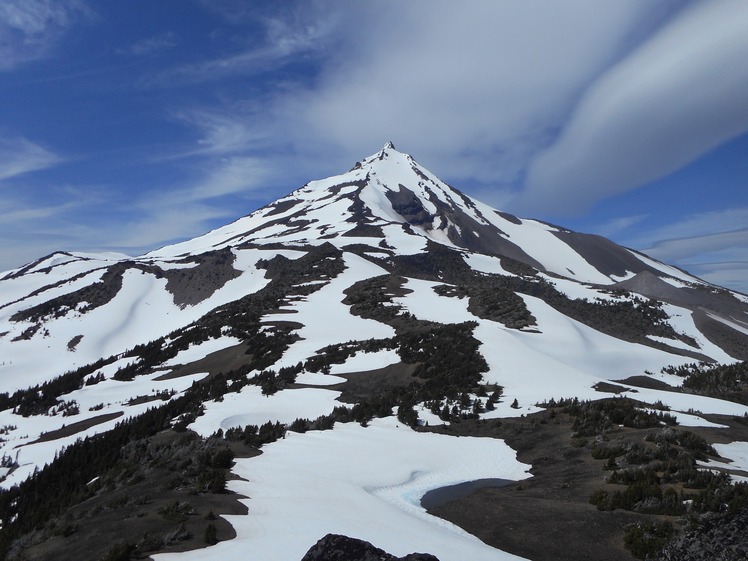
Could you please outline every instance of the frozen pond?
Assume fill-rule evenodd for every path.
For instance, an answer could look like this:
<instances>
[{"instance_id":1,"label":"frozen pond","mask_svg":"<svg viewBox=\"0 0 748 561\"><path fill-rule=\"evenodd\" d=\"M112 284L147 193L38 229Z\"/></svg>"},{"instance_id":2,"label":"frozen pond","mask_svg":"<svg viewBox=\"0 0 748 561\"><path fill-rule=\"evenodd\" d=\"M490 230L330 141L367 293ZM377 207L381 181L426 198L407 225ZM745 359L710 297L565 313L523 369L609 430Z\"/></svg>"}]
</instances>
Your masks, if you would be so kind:
<instances>
[{"instance_id":1,"label":"frozen pond","mask_svg":"<svg viewBox=\"0 0 748 561\"><path fill-rule=\"evenodd\" d=\"M497 478L484 478L439 488L428 491L421 499L421 506L427 510L435 508L447 503L464 497L479 489L489 487L502 487L516 482L512 480Z\"/></svg>"}]
</instances>

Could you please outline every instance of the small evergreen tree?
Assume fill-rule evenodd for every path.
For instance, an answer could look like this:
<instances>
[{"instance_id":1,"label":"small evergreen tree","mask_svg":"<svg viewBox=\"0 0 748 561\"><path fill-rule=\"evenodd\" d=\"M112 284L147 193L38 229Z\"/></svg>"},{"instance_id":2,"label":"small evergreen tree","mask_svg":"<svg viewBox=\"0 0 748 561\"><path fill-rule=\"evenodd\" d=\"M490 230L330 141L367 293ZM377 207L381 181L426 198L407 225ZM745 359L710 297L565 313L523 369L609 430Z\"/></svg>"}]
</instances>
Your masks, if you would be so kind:
<instances>
[{"instance_id":1,"label":"small evergreen tree","mask_svg":"<svg viewBox=\"0 0 748 561\"><path fill-rule=\"evenodd\" d=\"M209 523L205 530L204 535L204 542L209 545L213 545L218 542L217 535L217 530L214 524Z\"/></svg>"}]
</instances>

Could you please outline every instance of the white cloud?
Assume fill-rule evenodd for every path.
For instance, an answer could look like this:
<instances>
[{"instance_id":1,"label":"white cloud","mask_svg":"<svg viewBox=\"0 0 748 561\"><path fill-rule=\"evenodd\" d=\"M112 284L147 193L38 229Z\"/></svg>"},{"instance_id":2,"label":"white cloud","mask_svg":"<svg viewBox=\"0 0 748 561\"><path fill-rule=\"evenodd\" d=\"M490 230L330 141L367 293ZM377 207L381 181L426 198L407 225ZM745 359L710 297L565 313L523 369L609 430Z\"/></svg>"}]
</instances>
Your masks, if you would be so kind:
<instances>
[{"instance_id":1,"label":"white cloud","mask_svg":"<svg viewBox=\"0 0 748 561\"><path fill-rule=\"evenodd\" d=\"M707 236L718 233L727 233L745 228L748 223L748 207L737 207L728 209L698 213L685 216L673 223L661 226L651 230L647 233L647 240L661 240ZM651 243L641 239L640 243Z\"/></svg>"},{"instance_id":2,"label":"white cloud","mask_svg":"<svg viewBox=\"0 0 748 561\"><path fill-rule=\"evenodd\" d=\"M167 158L179 158L199 156L236 154L263 147L263 143L266 139L266 131L261 127L254 126L250 115L247 111L240 109L232 111L222 111L215 109L195 109L175 112L176 119L185 123L197 130L200 137L197 141L196 146L191 146L179 153Z\"/></svg>"},{"instance_id":3,"label":"white cloud","mask_svg":"<svg viewBox=\"0 0 748 561\"><path fill-rule=\"evenodd\" d=\"M313 142L344 150L354 159L391 140L430 166L438 162L442 174L451 177L497 183L517 182L530 157L548 142L571 108L575 97L619 52L636 23L649 16L649 3L634 2L607 3L581 0L562 4L519 1L458 3L450 2L384 2L373 5L359 3L348 5L336 35L338 49L327 52L321 77L313 87L290 92L274 108L273 122L279 122L303 153Z\"/></svg>"},{"instance_id":4,"label":"white cloud","mask_svg":"<svg viewBox=\"0 0 748 561\"><path fill-rule=\"evenodd\" d=\"M406 2L351 3L303 2L268 17L265 10L247 10L240 1L205 5L236 25L246 21L262 22L262 37L226 56L183 64L146 79L152 84L174 86L218 80L239 75L249 76L301 60L317 74L275 83L272 92L247 100L248 109L236 101L228 111L192 110L178 115L204 132L200 146L183 151L182 155L252 151L261 142L267 151L283 150L307 157L317 155L329 162L353 162L390 140L449 179L471 185L489 200L506 200L509 189L518 189L530 160L551 141L572 110L578 95L633 42L682 2L669 0L655 4L648 1L604 2L597 0L572 0L563 4L508 0L501 2L479 0L466 4L435 0Z\"/></svg>"},{"instance_id":5,"label":"white cloud","mask_svg":"<svg viewBox=\"0 0 748 561\"><path fill-rule=\"evenodd\" d=\"M47 168L62 162L63 158L41 146L22 137L0 139L0 182L20 175Z\"/></svg>"},{"instance_id":6,"label":"white cloud","mask_svg":"<svg viewBox=\"0 0 748 561\"><path fill-rule=\"evenodd\" d=\"M745 95L748 87L748 3L743 0L714 0L709 2L697 2L594 83L579 103L572 118L557 141L532 164L527 182L527 191L520 200L528 209L582 212L601 199L630 190L675 171L724 142L748 130L748 106Z\"/></svg>"},{"instance_id":7,"label":"white cloud","mask_svg":"<svg viewBox=\"0 0 748 561\"><path fill-rule=\"evenodd\" d=\"M226 219L230 214L228 210L197 203L185 203L143 215L136 220L127 224L118 235L109 237L99 242L99 249L123 251L138 254L154 249L157 246L203 234L208 230L207 224L217 219Z\"/></svg>"},{"instance_id":8,"label":"white cloud","mask_svg":"<svg viewBox=\"0 0 748 561\"><path fill-rule=\"evenodd\" d=\"M171 31L167 31L154 36L142 39L126 47L117 50L118 54L130 54L136 56L146 56L151 55L159 51L175 47L178 43L178 39L175 33Z\"/></svg>"},{"instance_id":9,"label":"white cloud","mask_svg":"<svg viewBox=\"0 0 748 561\"><path fill-rule=\"evenodd\" d=\"M717 253L736 257L740 256L748 260L748 228L743 228L738 230L712 233L698 236L667 239L655 242L651 247L644 250L644 252L658 259L670 262L677 262L699 256L699 260L704 260L708 256Z\"/></svg>"},{"instance_id":10,"label":"white cloud","mask_svg":"<svg viewBox=\"0 0 748 561\"><path fill-rule=\"evenodd\" d=\"M81 19L90 17L91 13L82 0L3 0L0 4L0 70L9 70L20 64L45 56L57 40L59 36Z\"/></svg>"},{"instance_id":11,"label":"white cloud","mask_svg":"<svg viewBox=\"0 0 748 561\"><path fill-rule=\"evenodd\" d=\"M334 13L328 13L311 23L290 16L284 20L276 18L260 18L264 28L262 40L238 47L224 56L189 62L147 77L140 84L147 87L172 87L218 81L224 78L239 75L248 76L276 70L299 55L308 56L326 46L325 38L332 29L336 18Z\"/></svg>"},{"instance_id":12,"label":"white cloud","mask_svg":"<svg viewBox=\"0 0 748 561\"><path fill-rule=\"evenodd\" d=\"M646 214L636 214L638 215L621 216L611 220L594 228L594 233L607 237L611 237L629 229L630 228L646 219L650 215Z\"/></svg>"},{"instance_id":13,"label":"white cloud","mask_svg":"<svg viewBox=\"0 0 748 561\"><path fill-rule=\"evenodd\" d=\"M748 207L737 208L699 213L684 217L672 223L641 232L636 237L625 241L626 245L640 249L645 253L659 260L677 265L710 282L748 293L748 221Z\"/></svg>"},{"instance_id":14,"label":"white cloud","mask_svg":"<svg viewBox=\"0 0 748 561\"><path fill-rule=\"evenodd\" d=\"M686 265L687 270L693 274L713 284L741 292L748 295L748 260L733 262L722 262Z\"/></svg>"},{"instance_id":15,"label":"white cloud","mask_svg":"<svg viewBox=\"0 0 748 561\"><path fill-rule=\"evenodd\" d=\"M35 202L29 202L6 194L0 201L0 271L18 267L25 263L58 250L69 250L75 248L87 247L95 239L100 239L103 231L85 227L70 219L75 215L91 203L84 198L71 199L59 204L49 203L43 206ZM23 232L22 236L18 235L19 230Z\"/></svg>"},{"instance_id":16,"label":"white cloud","mask_svg":"<svg viewBox=\"0 0 748 561\"><path fill-rule=\"evenodd\" d=\"M261 159L252 157L232 157L222 159L205 177L190 188L177 195L189 201L203 201L222 196L239 193L246 194L262 186L262 182L268 173L265 162Z\"/></svg>"},{"instance_id":17,"label":"white cloud","mask_svg":"<svg viewBox=\"0 0 748 561\"><path fill-rule=\"evenodd\" d=\"M28 207L4 204L0 205L0 222L5 230L9 226L18 223L22 223L26 224L30 221L36 220L53 218L66 213L73 209L78 208L80 205L74 202L70 202L62 204L41 207L37 206Z\"/></svg>"},{"instance_id":18,"label":"white cloud","mask_svg":"<svg viewBox=\"0 0 748 561\"><path fill-rule=\"evenodd\" d=\"M120 251L131 254L141 254L158 246L203 234L210 229L237 218L236 200L226 202L220 198L239 194L245 200L249 191L258 187L263 174L262 167L255 159L239 157L217 162L204 162L204 170L193 183L180 188L173 188L139 195L117 212L111 208L117 204L111 197L100 197L100 191L91 195L91 189L74 192L68 189L62 194L67 202L42 206L32 201L4 199L0 201L0 272L18 267L25 263L54 251ZM19 225L25 234L20 239L17 233Z\"/></svg>"},{"instance_id":19,"label":"white cloud","mask_svg":"<svg viewBox=\"0 0 748 561\"><path fill-rule=\"evenodd\" d=\"M219 219L222 225L255 208L236 210L236 198L246 202L254 191L262 190L269 172L264 161L253 157L235 156L214 160L204 161L192 169L197 177L193 182L180 188L173 187L153 193L146 193L130 204L130 208L135 211L135 218L123 224L119 231L111 232L106 240L96 240L100 248L121 250L131 252L144 252L157 246L203 234L215 225Z\"/></svg>"}]
</instances>

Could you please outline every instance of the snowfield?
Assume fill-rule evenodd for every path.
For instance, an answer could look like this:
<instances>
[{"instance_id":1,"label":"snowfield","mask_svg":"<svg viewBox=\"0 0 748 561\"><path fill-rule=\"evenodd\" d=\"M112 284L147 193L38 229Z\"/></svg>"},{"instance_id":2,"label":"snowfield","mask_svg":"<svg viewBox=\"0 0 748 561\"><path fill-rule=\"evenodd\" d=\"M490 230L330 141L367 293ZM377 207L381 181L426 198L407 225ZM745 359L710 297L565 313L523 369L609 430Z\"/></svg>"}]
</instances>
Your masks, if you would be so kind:
<instances>
[{"instance_id":1,"label":"snowfield","mask_svg":"<svg viewBox=\"0 0 748 561\"><path fill-rule=\"evenodd\" d=\"M491 547L446 521L428 515L420 505L420 498L429 490L462 482L486 478L525 479L530 466L517 461L515 453L500 440L446 436L429 433L417 433L401 425L393 418L375 420L366 429L354 423L337 424L334 430L301 434L291 433L284 439L266 446L261 456L238 461L233 471L246 481L230 481L230 489L249 498L243 500L249 510L248 516L226 516L237 532L237 538L210 548L183 553L154 555L157 561L206 561L218 559L239 559L263 561L298 560L321 537L331 532L363 539L399 557L414 551L430 552L443 561L493 561L521 559Z\"/></svg>"},{"instance_id":2,"label":"snowfield","mask_svg":"<svg viewBox=\"0 0 748 561\"><path fill-rule=\"evenodd\" d=\"M12 341L30 324L26 322L13 323L7 319L20 308L18 303L0 309L0 321L11 328L8 333L0 336L0 392L24 389L105 357L119 354L140 344L149 342L187 325L217 307L259 290L269 283L263 270L255 268L258 261L271 258L281 252L254 250L235 250L235 267L242 271L241 275L231 280L205 300L193 306L180 307L174 303L173 295L166 289L166 280L135 269L127 270L124 275L122 288L110 302L85 314L73 311L59 318L48 318L43 323L43 331L28 340ZM75 336L83 336L72 351L67 345ZM67 294L79 287L80 280L63 291ZM301 252L288 252L289 259L301 257ZM60 289L54 289L53 296L61 295ZM100 279L101 273L97 270L94 274ZM23 279L11 279L14 283Z\"/></svg>"},{"instance_id":3,"label":"snowfield","mask_svg":"<svg viewBox=\"0 0 748 561\"><path fill-rule=\"evenodd\" d=\"M737 441L726 444L714 444L714 447L721 457L725 458L727 462L712 461L700 463L706 467L713 468L719 467L727 469L735 469L744 472L746 477L748 477L748 442Z\"/></svg>"},{"instance_id":4,"label":"snowfield","mask_svg":"<svg viewBox=\"0 0 748 561\"><path fill-rule=\"evenodd\" d=\"M219 429L242 428L250 424L259 426L269 421L275 423L289 424L298 418L308 418L313 420L319 416L331 413L335 406L342 405L337 399L341 392L314 388L287 389L268 396L262 395L260 386L246 386L241 392L225 394L222 401L205 402L205 414L199 417L188 427L202 436L208 437Z\"/></svg>"}]
</instances>

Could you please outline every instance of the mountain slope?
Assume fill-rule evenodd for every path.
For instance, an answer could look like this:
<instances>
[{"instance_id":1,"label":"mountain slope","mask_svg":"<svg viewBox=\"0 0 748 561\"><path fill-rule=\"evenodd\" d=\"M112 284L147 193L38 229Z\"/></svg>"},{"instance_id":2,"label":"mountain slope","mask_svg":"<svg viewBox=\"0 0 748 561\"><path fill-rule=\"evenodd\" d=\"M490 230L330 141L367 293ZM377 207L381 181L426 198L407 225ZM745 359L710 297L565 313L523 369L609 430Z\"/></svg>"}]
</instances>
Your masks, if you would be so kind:
<instances>
[{"instance_id":1,"label":"mountain slope","mask_svg":"<svg viewBox=\"0 0 748 561\"><path fill-rule=\"evenodd\" d=\"M423 249L427 240L479 253L504 256L527 264L539 270L585 282L609 284L643 271L651 271L692 282L698 281L684 273L637 255L598 236L580 234L532 220L522 219L491 208L449 186L388 143L380 152L360 162L349 172L323 180L312 182L247 217L193 240L152 252L147 256L170 257L248 243L257 244L317 244L327 240L339 247L360 243L375 248L392 249L400 253L413 253L415 248Z\"/></svg>"},{"instance_id":2,"label":"mountain slope","mask_svg":"<svg viewBox=\"0 0 748 561\"><path fill-rule=\"evenodd\" d=\"M336 425L332 433L313 430L267 446L263 459L239 459L233 471L252 482L232 484L262 507L256 517L231 519L240 537L220 551L247 548L247 536L266 532L266 538L254 542L256 559L297 559L326 532L354 533L398 555L431 547L441 560L511 558L425 513L417 503L427 490L472 479L527 477L526 467L496 441L456 444L454 437L415 433L406 425L437 424L467 418L495 419L540 411L537 403L560 397L598 398L600 387L614 387L647 403L664 402L681 422L707 426L710 422L692 413L744 416L746 404L682 392L683 377L662 370L699 361L729 363L748 358L748 297L715 286L600 237L582 234L497 211L449 186L390 144L346 173L309 184L235 222L197 238L138 256L56 253L0 277L0 393L4 488L20 483L77 439L110 431L118 422L140 416L156 404L169 403L173 424L205 436L269 422L318 428ZM309 499L297 541L278 544L278 533L293 517L297 498L304 488L326 491ZM371 528L355 512L375 512L396 526ZM348 508L321 508L322 497L338 494ZM365 469L340 459L352 451L367 460ZM318 464L297 463L316 451L325 450ZM212 559L211 548L179 559ZM413 530L412 538L393 537L397 526ZM355 419L371 428L337 423ZM399 420L384 418L396 409Z\"/></svg>"},{"instance_id":3,"label":"mountain slope","mask_svg":"<svg viewBox=\"0 0 748 561\"><path fill-rule=\"evenodd\" d=\"M389 144L378 153L360 162L350 172L310 184L238 221L196 239L157 250L138 258L57 253L4 276L0 289L0 350L7 359L0 377L0 391L27 387L60 373L157 338L195 320L212 309L261 288L267 281L254 265L260 260L299 248L327 243L374 258L428 253L433 244L453 249L485 273L506 274L502 264L517 262L533 267L549 282L567 287L572 298L609 298L585 287L591 284L631 291L696 313L699 326L686 326L685 335L712 340L734 358L746 358L745 346L739 342L748 329L746 297L712 287L691 276L595 236L581 234L496 211L448 186ZM698 345L693 351L719 361L729 360L723 353L712 356ZM43 352L55 352L55 365L40 359ZM156 323L149 320L155 313L161 320Z\"/></svg>"}]
</instances>

